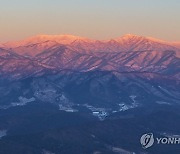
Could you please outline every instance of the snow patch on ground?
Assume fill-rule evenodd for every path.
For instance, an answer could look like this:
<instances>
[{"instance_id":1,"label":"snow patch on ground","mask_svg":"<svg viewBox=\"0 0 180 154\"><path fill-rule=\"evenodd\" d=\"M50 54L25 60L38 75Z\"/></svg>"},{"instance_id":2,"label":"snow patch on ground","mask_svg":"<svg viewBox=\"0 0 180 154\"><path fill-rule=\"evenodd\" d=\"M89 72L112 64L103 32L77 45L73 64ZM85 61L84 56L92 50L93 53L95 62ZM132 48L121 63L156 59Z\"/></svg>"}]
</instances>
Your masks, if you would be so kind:
<instances>
[{"instance_id":1,"label":"snow patch on ground","mask_svg":"<svg viewBox=\"0 0 180 154\"><path fill-rule=\"evenodd\" d=\"M29 99L21 96L19 98L19 102L15 102L11 103L11 106L23 106L27 104L27 103L34 102L36 99L34 97L30 98Z\"/></svg>"},{"instance_id":2,"label":"snow patch on ground","mask_svg":"<svg viewBox=\"0 0 180 154\"><path fill-rule=\"evenodd\" d=\"M92 115L97 117L100 119L98 120L103 120L109 115L105 108L97 108L93 106L86 104L82 105L88 108L88 109L92 111Z\"/></svg>"},{"instance_id":3,"label":"snow patch on ground","mask_svg":"<svg viewBox=\"0 0 180 154\"><path fill-rule=\"evenodd\" d=\"M140 105L135 101L137 100L135 100L137 96L133 95L129 96L133 102L134 103L128 104L126 104L123 102L117 105L119 105L119 111L124 111L134 108L138 107ZM114 110L114 112L115 112L115 111Z\"/></svg>"},{"instance_id":4,"label":"snow patch on ground","mask_svg":"<svg viewBox=\"0 0 180 154\"><path fill-rule=\"evenodd\" d=\"M20 100L17 102L12 102L12 103L8 105L0 106L0 109L7 109L11 107L22 106L26 105L27 103L34 102L36 99L34 97L30 98L29 99L21 96L18 98Z\"/></svg>"},{"instance_id":5,"label":"snow patch on ground","mask_svg":"<svg viewBox=\"0 0 180 154\"><path fill-rule=\"evenodd\" d=\"M162 101L156 101L157 104L164 105L172 105L170 103Z\"/></svg>"},{"instance_id":6,"label":"snow patch on ground","mask_svg":"<svg viewBox=\"0 0 180 154\"><path fill-rule=\"evenodd\" d=\"M0 130L0 139L5 136L7 135L7 130Z\"/></svg>"},{"instance_id":7,"label":"snow patch on ground","mask_svg":"<svg viewBox=\"0 0 180 154\"><path fill-rule=\"evenodd\" d=\"M72 108L72 106L67 104L65 105L60 104L59 106L59 110L69 112L78 112L78 110Z\"/></svg>"}]
</instances>

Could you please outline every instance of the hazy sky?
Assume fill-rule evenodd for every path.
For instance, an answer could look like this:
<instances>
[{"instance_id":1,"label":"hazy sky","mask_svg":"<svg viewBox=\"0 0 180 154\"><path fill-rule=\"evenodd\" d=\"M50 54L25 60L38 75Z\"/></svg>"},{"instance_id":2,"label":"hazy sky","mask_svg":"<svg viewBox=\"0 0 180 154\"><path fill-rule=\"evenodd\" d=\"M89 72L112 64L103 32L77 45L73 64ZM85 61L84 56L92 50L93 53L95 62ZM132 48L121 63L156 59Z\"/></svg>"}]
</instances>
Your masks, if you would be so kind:
<instances>
[{"instance_id":1,"label":"hazy sky","mask_svg":"<svg viewBox=\"0 0 180 154\"><path fill-rule=\"evenodd\" d=\"M0 41L17 40L39 34L71 34L97 39L108 39L120 36L129 33L140 35L149 36L172 41L180 40L180 0L0 0Z\"/></svg>"}]
</instances>

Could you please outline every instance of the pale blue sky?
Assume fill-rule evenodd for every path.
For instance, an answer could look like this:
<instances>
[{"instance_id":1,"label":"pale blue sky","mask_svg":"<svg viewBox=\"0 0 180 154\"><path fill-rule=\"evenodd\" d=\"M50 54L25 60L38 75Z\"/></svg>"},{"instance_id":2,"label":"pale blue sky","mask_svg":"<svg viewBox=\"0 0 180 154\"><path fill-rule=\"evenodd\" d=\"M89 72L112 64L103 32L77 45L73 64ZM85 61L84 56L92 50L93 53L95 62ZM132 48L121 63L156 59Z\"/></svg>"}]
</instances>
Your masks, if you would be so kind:
<instances>
[{"instance_id":1,"label":"pale blue sky","mask_svg":"<svg viewBox=\"0 0 180 154\"><path fill-rule=\"evenodd\" d=\"M176 41L180 40L180 0L0 0L0 41L17 40L34 35L41 34L69 34L78 35L95 39L108 39L121 36L127 33L130 33L139 35L150 36L166 40Z\"/></svg>"}]
</instances>

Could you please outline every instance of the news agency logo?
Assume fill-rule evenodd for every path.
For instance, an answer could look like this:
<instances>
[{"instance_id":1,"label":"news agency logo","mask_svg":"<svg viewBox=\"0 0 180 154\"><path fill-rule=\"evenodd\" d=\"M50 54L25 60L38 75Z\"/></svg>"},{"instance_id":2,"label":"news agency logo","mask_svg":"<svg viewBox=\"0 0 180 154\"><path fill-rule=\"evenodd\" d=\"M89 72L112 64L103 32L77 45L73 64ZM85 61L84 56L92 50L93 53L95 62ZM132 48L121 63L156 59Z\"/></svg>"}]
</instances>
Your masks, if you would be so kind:
<instances>
[{"instance_id":1,"label":"news agency logo","mask_svg":"<svg viewBox=\"0 0 180 154\"><path fill-rule=\"evenodd\" d=\"M142 147L142 148L146 149L150 147L154 144L154 137L152 133L150 133L142 135L141 139L140 140Z\"/></svg>"},{"instance_id":2,"label":"news agency logo","mask_svg":"<svg viewBox=\"0 0 180 154\"><path fill-rule=\"evenodd\" d=\"M140 144L141 143L143 149L146 149L153 146L154 143L159 144L180 144L180 138L176 137L168 137L158 138L154 138L154 137L153 133L149 133L142 135L142 136L140 140Z\"/></svg>"}]
</instances>

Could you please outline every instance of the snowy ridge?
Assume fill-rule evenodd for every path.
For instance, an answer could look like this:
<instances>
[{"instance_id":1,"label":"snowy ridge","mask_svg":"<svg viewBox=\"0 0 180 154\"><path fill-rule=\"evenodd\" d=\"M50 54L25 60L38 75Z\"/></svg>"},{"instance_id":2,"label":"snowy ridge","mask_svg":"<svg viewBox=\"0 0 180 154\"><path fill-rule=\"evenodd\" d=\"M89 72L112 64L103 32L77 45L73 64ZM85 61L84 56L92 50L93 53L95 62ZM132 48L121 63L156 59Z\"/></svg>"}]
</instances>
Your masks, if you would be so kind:
<instances>
[{"instance_id":1,"label":"snowy ridge","mask_svg":"<svg viewBox=\"0 0 180 154\"><path fill-rule=\"evenodd\" d=\"M85 38L68 35L49 36L45 35L38 36L16 43L23 45L18 47L4 49L0 47L0 74L9 76L9 72L13 78L17 78L27 76L35 75L39 74L43 74L47 71L51 72L65 70L71 70L83 72L87 72L97 70L109 71L126 72L147 72L158 73L166 75L170 75L178 79L180 75L179 70L180 63L180 59L177 53L180 53L179 49L164 43L158 43L157 41L149 39L145 37L133 35L128 34L122 37L115 39L107 41L100 41L90 40Z\"/></svg>"},{"instance_id":2,"label":"snowy ridge","mask_svg":"<svg viewBox=\"0 0 180 154\"><path fill-rule=\"evenodd\" d=\"M129 34L128 34L118 38L104 41L94 40L77 36L69 35L38 35L21 41L4 43L4 44L0 45L6 48L6 49L10 49L19 54L24 55L24 54L34 56L48 49L62 45L66 45L74 50L84 53L95 52L112 52L129 51L133 51L156 50L160 51L171 50L175 51L180 52L180 49L177 48L177 43L175 44L163 41L153 38L146 37Z\"/></svg>"}]
</instances>

